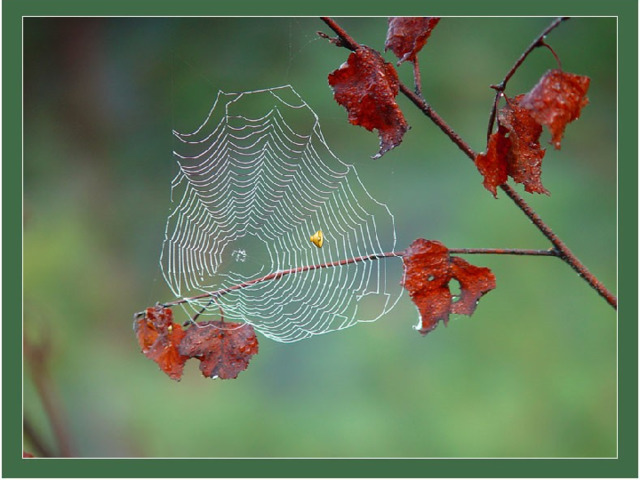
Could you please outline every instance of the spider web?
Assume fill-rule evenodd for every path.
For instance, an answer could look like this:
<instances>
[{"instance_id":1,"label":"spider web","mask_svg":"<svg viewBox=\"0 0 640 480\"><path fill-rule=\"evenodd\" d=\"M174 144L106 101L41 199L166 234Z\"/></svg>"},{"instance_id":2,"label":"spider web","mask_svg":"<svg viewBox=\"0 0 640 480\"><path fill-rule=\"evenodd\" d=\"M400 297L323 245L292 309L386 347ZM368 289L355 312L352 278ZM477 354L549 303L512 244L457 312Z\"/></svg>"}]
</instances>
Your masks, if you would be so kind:
<instances>
[{"instance_id":1,"label":"spider web","mask_svg":"<svg viewBox=\"0 0 640 480\"><path fill-rule=\"evenodd\" d=\"M176 297L189 300L182 305L189 314L222 315L225 321L248 323L267 337L280 342L290 342L376 320L393 308L401 295L400 274L388 275L391 259L367 260L336 267L311 270L229 291L211 298L189 299L200 294L220 291L275 272L351 258L394 251L396 244L394 218L386 206L371 197L352 166L344 163L332 153L325 141L316 115L291 86L240 93L219 93L205 121L192 134L173 132L180 144L176 152L179 170L171 185L172 208L167 222L160 264L164 278ZM318 230L323 230L324 242L320 249L309 238Z\"/></svg>"}]
</instances>

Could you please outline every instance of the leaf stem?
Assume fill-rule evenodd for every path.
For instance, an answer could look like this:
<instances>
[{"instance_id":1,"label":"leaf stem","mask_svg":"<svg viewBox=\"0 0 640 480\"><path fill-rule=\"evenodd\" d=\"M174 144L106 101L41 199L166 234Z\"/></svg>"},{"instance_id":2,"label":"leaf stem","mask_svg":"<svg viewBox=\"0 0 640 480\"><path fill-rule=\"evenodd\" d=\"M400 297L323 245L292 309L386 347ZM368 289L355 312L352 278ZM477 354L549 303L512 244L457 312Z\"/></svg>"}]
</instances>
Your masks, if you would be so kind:
<instances>
[{"instance_id":1,"label":"leaf stem","mask_svg":"<svg viewBox=\"0 0 640 480\"><path fill-rule=\"evenodd\" d=\"M551 52L555 59L559 70L562 70L562 63L559 57L552 47L547 43L543 40L540 42L540 46L544 46L545 47Z\"/></svg>"},{"instance_id":2,"label":"leaf stem","mask_svg":"<svg viewBox=\"0 0 640 480\"><path fill-rule=\"evenodd\" d=\"M415 93L422 98L422 89L421 84L422 86L420 67L419 69L419 64L417 56L416 56L412 63L413 63L414 88Z\"/></svg>"},{"instance_id":3,"label":"leaf stem","mask_svg":"<svg viewBox=\"0 0 640 480\"><path fill-rule=\"evenodd\" d=\"M556 256L564 261L569 265L616 310L617 308L617 299L578 259L553 231L512 187L507 184L499 186L532 222L538 229L552 244L557 252ZM440 117L426 101L400 82L399 87L400 91L429 118L473 161L478 154ZM491 116L489 130L492 130L498 99L509 80L532 51L543 44L546 35L569 17L558 17L530 44L506 75L500 84L491 87L497 90ZM358 48L359 44L331 18L322 17L323 21L339 36L339 41L333 43L354 50Z\"/></svg>"}]
</instances>

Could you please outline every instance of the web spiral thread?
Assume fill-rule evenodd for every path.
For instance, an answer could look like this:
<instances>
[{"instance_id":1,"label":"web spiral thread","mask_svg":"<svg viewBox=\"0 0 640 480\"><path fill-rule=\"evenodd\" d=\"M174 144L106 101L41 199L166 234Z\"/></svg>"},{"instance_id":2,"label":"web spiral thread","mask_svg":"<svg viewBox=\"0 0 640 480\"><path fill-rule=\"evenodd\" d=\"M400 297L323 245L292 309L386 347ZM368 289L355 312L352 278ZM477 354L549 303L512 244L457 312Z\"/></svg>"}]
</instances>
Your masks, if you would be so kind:
<instances>
[{"instance_id":1,"label":"web spiral thread","mask_svg":"<svg viewBox=\"0 0 640 480\"><path fill-rule=\"evenodd\" d=\"M273 273L303 266L392 251L397 247L394 220L388 208L371 197L352 166L344 163L333 154L324 140L316 114L289 85L270 89L239 93L219 93L205 121L193 133L183 134L173 131L180 147L174 152L180 169L171 186L172 208L167 222L160 264L164 277L176 298L186 298L220 290ZM225 321L246 322L266 336L279 342L292 342L380 318L394 306L400 295L399 278L387 279L387 260L369 260L336 267L311 270L231 291L212 300L206 297L184 303L189 314L218 315L223 312ZM321 229L325 239L320 249L311 242L309 237Z\"/></svg>"}]
</instances>

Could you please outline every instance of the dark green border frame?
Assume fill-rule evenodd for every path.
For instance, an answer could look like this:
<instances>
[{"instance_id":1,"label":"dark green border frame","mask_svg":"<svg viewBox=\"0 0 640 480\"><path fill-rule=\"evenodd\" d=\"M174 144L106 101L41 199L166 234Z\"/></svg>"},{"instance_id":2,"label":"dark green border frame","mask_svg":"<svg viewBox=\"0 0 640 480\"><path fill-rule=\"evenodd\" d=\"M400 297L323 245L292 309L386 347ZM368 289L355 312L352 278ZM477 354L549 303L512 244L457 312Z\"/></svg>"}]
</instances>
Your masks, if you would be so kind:
<instances>
[{"instance_id":1,"label":"dark green border frame","mask_svg":"<svg viewBox=\"0 0 640 480\"><path fill-rule=\"evenodd\" d=\"M299 0L216 2L212 0L4 0L2 4L3 48L3 179L3 317L3 425L3 477L213 477L545 477L637 477L638 471L638 346L637 342L638 242L638 151L637 147L638 117L638 3L634 0L538 0L534 3L497 0L414 0L353 2L347 3L342 0L303 2ZM232 15L236 16L399 15L426 15L500 16L547 16L570 15L619 16L619 197L619 273L619 457L615 459L370 459L254 459L197 459L21 459L21 376L15 366L17 358L21 358L21 336L14 319L22 317L21 293L22 289L21 249L22 243L22 145L14 139L22 138L22 16L213 16Z\"/></svg>"}]
</instances>

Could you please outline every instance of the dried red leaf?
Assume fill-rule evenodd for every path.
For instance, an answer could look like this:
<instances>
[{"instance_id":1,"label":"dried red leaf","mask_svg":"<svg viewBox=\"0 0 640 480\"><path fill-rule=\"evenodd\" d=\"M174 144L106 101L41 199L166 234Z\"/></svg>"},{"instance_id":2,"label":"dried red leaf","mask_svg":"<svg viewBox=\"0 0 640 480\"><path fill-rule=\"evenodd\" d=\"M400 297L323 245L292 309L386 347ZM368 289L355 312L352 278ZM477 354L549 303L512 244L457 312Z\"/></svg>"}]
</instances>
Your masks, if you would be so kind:
<instances>
[{"instance_id":1,"label":"dried red leaf","mask_svg":"<svg viewBox=\"0 0 640 480\"><path fill-rule=\"evenodd\" d=\"M568 73L555 69L547 72L540 80L536 86L521 99L520 105L529 110L531 115L539 124L547 126L552 135L552 143L556 149L561 149L561 142L566 124L579 118L582 108L588 104L586 95L590 82L589 77Z\"/></svg>"},{"instance_id":2,"label":"dried red leaf","mask_svg":"<svg viewBox=\"0 0 640 480\"><path fill-rule=\"evenodd\" d=\"M450 269L452 277L456 279L460 284L461 292L458 300L452 304L451 313L468 315L469 316L473 314L481 297L496 287L496 282L495 277L489 268L483 267L478 267L471 264L459 257L451 257L450 262Z\"/></svg>"},{"instance_id":3,"label":"dried red leaf","mask_svg":"<svg viewBox=\"0 0 640 480\"><path fill-rule=\"evenodd\" d=\"M144 355L155 361L168 376L176 381L181 379L185 362L189 357L180 354L178 348L185 334L181 325L174 323L171 309L160 306L147 308L143 315L136 319L134 323L134 329L140 346Z\"/></svg>"},{"instance_id":4,"label":"dried red leaf","mask_svg":"<svg viewBox=\"0 0 640 480\"><path fill-rule=\"evenodd\" d=\"M350 54L346 63L328 75L328 80L334 92L334 97L336 101L347 109L349 122L355 125L359 125L370 131L377 129L380 140L380 151L371 158L378 158L391 149L400 144L404 135L409 127L395 100L399 90L399 82L397 74L393 65L385 61L379 53L369 47L363 46Z\"/></svg>"},{"instance_id":5,"label":"dried red leaf","mask_svg":"<svg viewBox=\"0 0 640 480\"><path fill-rule=\"evenodd\" d=\"M449 267L449 253L447 248L439 242L417 239L412 243L403 256L404 270L403 287L408 290L412 300L418 308L421 318L421 333L425 334L432 330L441 320L447 323L450 311L452 296L448 286L450 280Z\"/></svg>"},{"instance_id":6,"label":"dried red leaf","mask_svg":"<svg viewBox=\"0 0 640 480\"><path fill-rule=\"evenodd\" d=\"M35 456L31 453L24 451L23 452L23 458L35 458Z\"/></svg>"},{"instance_id":7,"label":"dried red leaf","mask_svg":"<svg viewBox=\"0 0 640 480\"><path fill-rule=\"evenodd\" d=\"M258 353L258 341L252 326L247 324L217 321L210 322L200 322L196 325L189 327L179 349L181 354L190 357L196 357L201 361L200 368L204 376L225 379L236 378L240 372L246 369L252 356Z\"/></svg>"},{"instance_id":8,"label":"dried red leaf","mask_svg":"<svg viewBox=\"0 0 640 480\"><path fill-rule=\"evenodd\" d=\"M403 254L404 271L403 286L409 293L412 300L419 310L421 321L419 330L421 334L425 335L436 327L439 321L443 321L447 325L450 313L470 315L474 312L478 301L481 297L495 287L495 278L492 272L487 268L474 266L460 258L450 256L448 248L439 242L422 239L416 239ZM460 298L454 302L450 289L449 284L452 279L456 279L460 283L461 291Z\"/></svg>"},{"instance_id":9,"label":"dried red leaf","mask_svg":"<svg viewBox=\"0 0 640 480\"><path fill-rule=\"evenodd\" d=\"M415 62L417 53L423 48L435 27L439 21L441 17L390 17L388 21L388 28L385 46L385 51L391 49L398 59L398 65L406 61Z\"/></svg>"},{"instance_id":10,"label":"dried red leaf","mask_svg":"<svg viewBox=\"0 0 640 480\"><path fill-rule=\"evenodd\" d=\"M511 147L511 142L506 136L508 130L500 125L498 130L490 136L486 153L481 153L476 156L475 161L476 166L484 178L483 185L497 198L497 187L507 181L508 177L508 166L507 161Z\"/></svg>"},{"instance_id":11,"label":"dried red leaf","mask_svg":"<svg viewBox=\"0 0 640 480\"><path fill-rule=\"evenodd\" d=\"M526 191L530 193L539 193L550 194L541 183L541 172L542 160L546 151L540 147L539 139L542 132L542 127L530 114L529 110L519 106L524 95L519 95L512 99L507 99L507 105L499 111L498 116L499 124L505 127L508 131L508 138L511 144L507 158L507 171L516 183L522 183Z\"/></svg>"}]
</instances>

